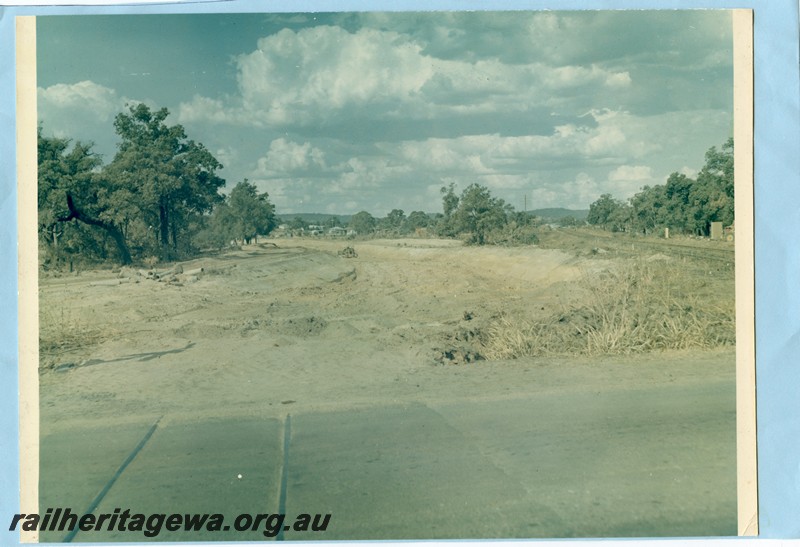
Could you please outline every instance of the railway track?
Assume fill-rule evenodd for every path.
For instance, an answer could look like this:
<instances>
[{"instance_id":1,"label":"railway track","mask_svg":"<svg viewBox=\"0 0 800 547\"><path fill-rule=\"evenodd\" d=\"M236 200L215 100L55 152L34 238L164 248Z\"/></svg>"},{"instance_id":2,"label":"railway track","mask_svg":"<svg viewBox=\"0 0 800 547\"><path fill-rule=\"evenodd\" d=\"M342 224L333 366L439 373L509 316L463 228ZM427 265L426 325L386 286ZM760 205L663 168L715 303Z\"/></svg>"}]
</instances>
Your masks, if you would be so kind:
<instances>
[{"instance_id":1,"label":"railway track","mask_svg":"<svg viewBox=\"0 0 800 547\"><path fill-rule=\"evenodd\" d=\"M728 264L733 268L735 255L733 248L705 246L683 243L677 241L646 239L600 232L586 232L578 230L572 230L558 229L557 233L577 242L581 242L588 248L596 249L600 248L608 251L612 251L621 256L640 256L643 251L664 254L679 258L687 258L695 260L710 261Z\"/></svg>"}]
</instances>

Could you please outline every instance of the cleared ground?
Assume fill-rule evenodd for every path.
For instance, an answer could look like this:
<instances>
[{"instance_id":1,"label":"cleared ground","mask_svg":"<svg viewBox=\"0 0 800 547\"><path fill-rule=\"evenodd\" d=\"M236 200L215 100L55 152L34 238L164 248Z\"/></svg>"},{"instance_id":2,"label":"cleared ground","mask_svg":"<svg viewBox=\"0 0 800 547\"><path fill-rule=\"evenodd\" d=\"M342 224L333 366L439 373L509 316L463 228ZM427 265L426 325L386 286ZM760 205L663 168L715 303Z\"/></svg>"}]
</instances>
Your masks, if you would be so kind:
<instances>
[{"instance_id":1,"label":"cleared ground","mask_svg":"<svg viewBox=\"0 0 800 547\"><path fill-rule=\"evenodd\" d=\"M576 280L613 268L616 258L580 257L554 248L464 248L451 240L356 241L357 259L335 256L345 243L325 240L282 240L183 264L185 270L202 266L206 271L195 283L169 284L142 278L112 286L115 273L97 272L42 280L41 505L85 510L156 422L154 433L107 490L96 513L123 507L138 512L223 512L227 516L278 511L282 487L286 513L332 513L326 533L285 533L285 539L371 539L703 535L724 535L736 532L734 350L659 353L636 357L543 357L461 363L446 356L464 350L485 323L503 312L541 315L571 305ZM259 532L162 535L157 540L267 539ZM143 541L141 534L77 534L75 541Z\"/></svg>"}]
</instances>

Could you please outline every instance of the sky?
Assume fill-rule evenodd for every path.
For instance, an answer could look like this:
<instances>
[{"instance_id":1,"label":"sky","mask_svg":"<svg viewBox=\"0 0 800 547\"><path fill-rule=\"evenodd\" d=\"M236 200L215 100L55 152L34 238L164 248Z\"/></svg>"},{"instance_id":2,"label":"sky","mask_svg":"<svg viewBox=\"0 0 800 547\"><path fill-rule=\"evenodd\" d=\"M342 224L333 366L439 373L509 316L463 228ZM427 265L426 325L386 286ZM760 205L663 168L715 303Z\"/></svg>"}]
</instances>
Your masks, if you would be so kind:
<instances>
[{"instance_id":1,"label":"sky","mask_svg":"<svg viewBox=\"0 0 800 547\"><path fill-rule=\"evenodd\" d=\"M730 12L720 10L551 12L549 11L264 14L121 15L42 16L37 19L38 115L45 134L93 142L106 163L112 161L118 140L113 129L114 116L136 101L169 110L168 124L181 124L190 138L204 144L225 167L218 173L227 181L226 191L245 178L267 193L279 213L315 212L345 215L364 210L383 217L391 210L442 212L440 188L453 183L458 190L477 182L519 210L552 207L585 209L604 192L625 200L647 185L662 184L673 171L693 176L703 167L705 151L733 136L732 28Z\"/></svg>"}]
</instances>

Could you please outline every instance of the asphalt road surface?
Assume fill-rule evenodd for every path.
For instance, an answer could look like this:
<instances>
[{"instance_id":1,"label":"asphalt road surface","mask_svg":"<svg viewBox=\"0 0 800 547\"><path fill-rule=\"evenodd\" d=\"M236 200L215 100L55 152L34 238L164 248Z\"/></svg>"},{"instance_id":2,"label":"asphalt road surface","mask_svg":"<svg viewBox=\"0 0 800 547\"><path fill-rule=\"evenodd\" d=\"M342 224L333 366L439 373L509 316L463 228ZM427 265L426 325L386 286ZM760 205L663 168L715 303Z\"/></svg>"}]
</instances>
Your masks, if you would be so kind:
<instances>
[{"instance_id":1,"label":"asphalt road surface","mask_svg":"<svg viewBox=\"0 0 800 547\"><path fill-rule=\"evenodd\" d=\"M150 415L136 425L95 427L55 432L41 439L40 513L51 507L70 507L75 514L90 510L96 515L129 509L133 513L221 513L229 530L162 532L153 538L133 531L44 532L41 541L108 542L115 541L291 540L679 536L736 534L734 388L730 380L699 385L546 394L435 405L415 403L330 412L183 422ZM276 537L265 536L266 520L256 530L236 531L232 523L239 514L273 514L286 512L288 526L299 513L331 515L325 532L286 530Z\"/></svg>"}]
</instances>

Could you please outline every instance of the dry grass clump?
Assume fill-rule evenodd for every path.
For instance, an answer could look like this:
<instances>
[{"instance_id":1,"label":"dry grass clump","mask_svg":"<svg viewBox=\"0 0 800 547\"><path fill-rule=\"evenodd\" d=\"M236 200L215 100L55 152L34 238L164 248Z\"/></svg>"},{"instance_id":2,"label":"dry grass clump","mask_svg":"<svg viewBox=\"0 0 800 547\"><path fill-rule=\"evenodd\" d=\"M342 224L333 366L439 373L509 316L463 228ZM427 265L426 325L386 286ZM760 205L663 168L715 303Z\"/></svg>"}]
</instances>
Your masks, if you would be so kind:
<instances>
[{"instance_id":1,"label":"dry grass clump","mask_svg":"<svg viewBox=\"0 0 800 547\"><path fill-rule=\"evenodd\" d=\"M627 262L617 269L592 276L585 276L579 285L584 296L579 303L548 317L537 319L504 316L494 320L482 334L482 354L491 359L502 359L551 354L626 354L656 350L709 348L735 344L735 318L732 281L706 278L704 273L663 263L640 261Z\"/></svg>"},{"instance_id":2,"label":"dry grass clump","mask_svg":"<svg viewBox=\"0 0 800 547\"><path fill-rule=\"evenodd\" d=\"M40 364L45 367L55 364L62 356L75 353L82 349L96 345L107 338L108 334L98 327L90 325L63 307L57 310L45 311L40 311L39 337Z\"/></svg>"}]
</instances>

